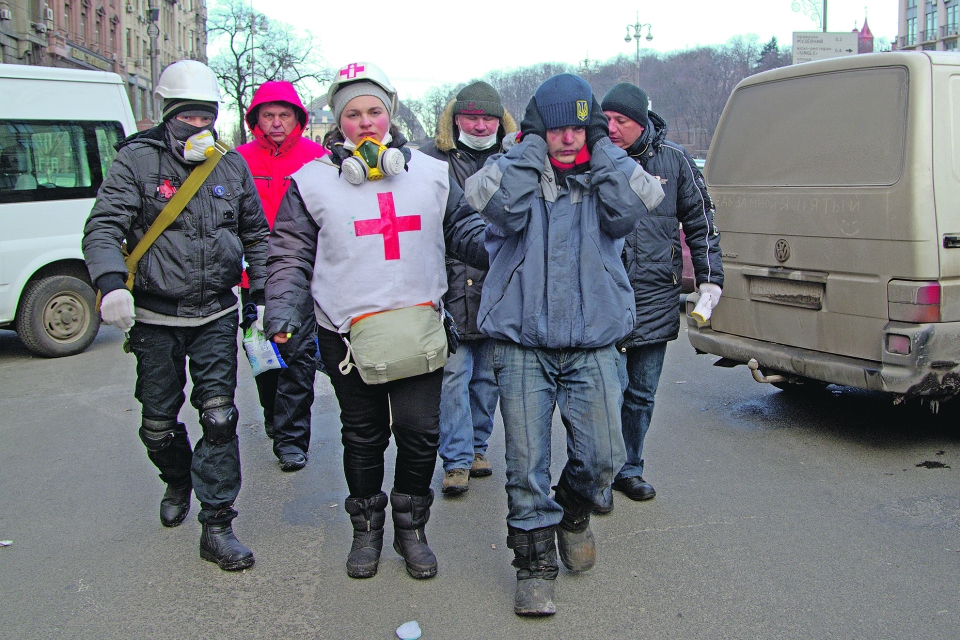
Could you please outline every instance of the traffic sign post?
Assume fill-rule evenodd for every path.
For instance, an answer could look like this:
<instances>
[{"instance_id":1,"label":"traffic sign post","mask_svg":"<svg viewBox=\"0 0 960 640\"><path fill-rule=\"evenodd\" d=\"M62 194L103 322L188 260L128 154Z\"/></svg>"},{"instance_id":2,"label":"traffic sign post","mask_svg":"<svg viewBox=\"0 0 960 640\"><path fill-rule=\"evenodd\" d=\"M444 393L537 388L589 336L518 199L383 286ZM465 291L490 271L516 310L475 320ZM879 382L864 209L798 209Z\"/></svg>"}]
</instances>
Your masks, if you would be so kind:
<instances>
[{"instance_id":1,"label":"traffic sign post","mask_svg":"<svg viewBox=\"0 0 960 640\"><path fill-rule=\"evenodd\" d=\"M793 32L793 64L858 54L858 34L854 32Z\"/></svg>"}]
</instances>

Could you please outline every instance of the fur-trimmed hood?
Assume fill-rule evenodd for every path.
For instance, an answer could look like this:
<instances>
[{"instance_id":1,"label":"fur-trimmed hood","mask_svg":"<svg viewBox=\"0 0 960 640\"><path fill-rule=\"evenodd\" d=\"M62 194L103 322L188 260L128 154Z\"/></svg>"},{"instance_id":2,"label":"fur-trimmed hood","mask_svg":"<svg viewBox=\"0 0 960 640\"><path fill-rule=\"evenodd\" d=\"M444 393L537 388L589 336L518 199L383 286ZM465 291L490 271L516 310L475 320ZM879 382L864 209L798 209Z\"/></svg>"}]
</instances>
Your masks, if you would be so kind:
<instances>
[{"instance_id":1,"label":"fur-trimmed hood","mask_svg":"<svg viewBox=\"0 0 960 640\"><path fill-rule=\"evenodd\" d=\"M444 152L449 152L456 148L456 143L459 136L459 131L454 122L453 110L456 98L450 100L438 119L437 130L434 140L437 149ZM498 132L498 142L499 144L508 133L515 133L519 126L505 107Z\"/></svg>"}]
</instances>

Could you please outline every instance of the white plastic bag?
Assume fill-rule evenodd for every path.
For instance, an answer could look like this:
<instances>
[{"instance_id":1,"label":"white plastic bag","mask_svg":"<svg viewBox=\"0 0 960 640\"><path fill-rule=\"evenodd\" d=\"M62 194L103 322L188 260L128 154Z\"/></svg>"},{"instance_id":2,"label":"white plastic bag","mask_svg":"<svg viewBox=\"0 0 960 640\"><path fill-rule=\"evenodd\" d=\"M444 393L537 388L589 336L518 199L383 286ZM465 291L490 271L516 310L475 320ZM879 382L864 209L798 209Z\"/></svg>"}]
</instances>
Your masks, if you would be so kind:
<instances>
[{"instance_id":1,"label":"white plastic bag","mask_svg":"<svg viewBox=\"0 0 960 640\"><path fill-rule=\"evenodd\" d=\"M260 331L251 326L244 331L243 346L255 377L268 370L287 367L279 352L278 347L274 342L270 340Z\"/></svg>"}]
</instances>

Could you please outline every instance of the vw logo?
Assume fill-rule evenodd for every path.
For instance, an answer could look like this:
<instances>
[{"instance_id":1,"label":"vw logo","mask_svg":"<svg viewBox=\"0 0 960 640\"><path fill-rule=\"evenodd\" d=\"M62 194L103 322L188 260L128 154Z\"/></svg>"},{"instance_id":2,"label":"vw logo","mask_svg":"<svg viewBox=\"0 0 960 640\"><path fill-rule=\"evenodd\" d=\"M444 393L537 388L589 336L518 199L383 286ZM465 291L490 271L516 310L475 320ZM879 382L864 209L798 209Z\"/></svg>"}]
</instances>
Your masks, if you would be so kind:
<instances>
[{"instance_id":1,"label":"vw logo","mask_svg":"<svg viewBox=\"0 0 960 640\"><path fill-rule=\"evenodd\" d=\"M782 263L787 261L790 256L790 247L786 240L780 239L776 242L775 249L775 256L778 261Z\"/></svg>"}]
</instances>

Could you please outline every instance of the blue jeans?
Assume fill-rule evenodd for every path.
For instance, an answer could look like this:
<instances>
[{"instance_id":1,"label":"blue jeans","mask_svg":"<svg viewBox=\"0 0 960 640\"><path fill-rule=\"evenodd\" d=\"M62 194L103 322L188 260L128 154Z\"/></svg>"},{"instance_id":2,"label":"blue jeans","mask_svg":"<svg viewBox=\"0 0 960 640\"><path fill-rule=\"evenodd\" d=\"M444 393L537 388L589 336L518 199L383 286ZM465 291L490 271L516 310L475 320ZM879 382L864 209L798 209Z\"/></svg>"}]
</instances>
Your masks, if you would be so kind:
<instances>
[{"instance_id":1,"label":"blue jeans","mask_svg":"<svg viewBox=\"0 0 960 640\"><path fill-rule=\"evenodd\" d=\"M621 354L621 380L624 390L623 406L621 411L622 429L627 455L626 463L616 476L617 479L643 476L644 462L642 455L644 439L650 425L654 407L654 400L662 370L667 343L661 342L627 349L625 354Z\"/></svg>"},{"instance_id":2,"label":"blue jeans","mask_svg":"<svg viewBox=\"0 0 960 640\"><path fill-rule=\"evenodd\" d=\"M597 503L624 462L625 456L620 420L621 388L618 377L618 353L614 345L595 349L549 349L527 348L511 342L497 340L494 349L494 370L500 391L500 403L505 432L508 509L507 525L526 530L557 525L563 516L563 508L550 496L551 430L554 410L558 405L567 435L567 461L562 473L570 487L584 500Z\"/></svg>"},{"instance_id":3,"label":"blue jeans","mask_svg":"<svg viewBox=\"0 0 960 640\"><path fill-rule=\"evenodd\" d=\"M493 431L494 414L499 398L499 394L493 371L493 339L462 341L456 353L450 356L444 368L443 381L440 409L440 435L439 452L445 471L458 468L467 469L471 467L475 453L486 453L487 442Z\"/></svg>"}]
</instances>

